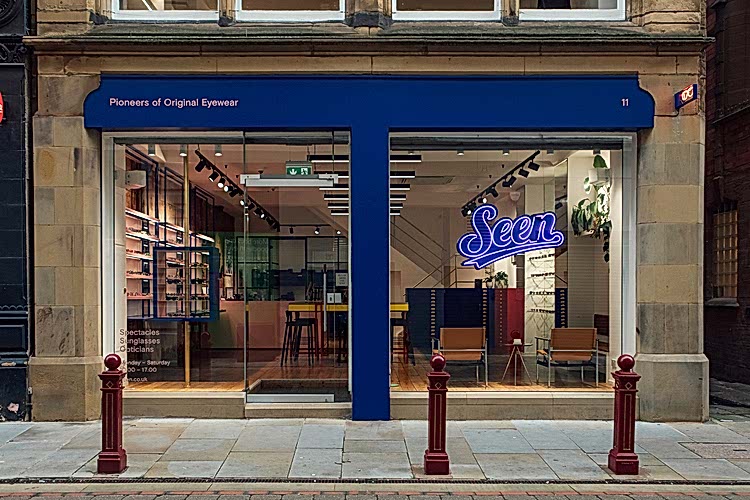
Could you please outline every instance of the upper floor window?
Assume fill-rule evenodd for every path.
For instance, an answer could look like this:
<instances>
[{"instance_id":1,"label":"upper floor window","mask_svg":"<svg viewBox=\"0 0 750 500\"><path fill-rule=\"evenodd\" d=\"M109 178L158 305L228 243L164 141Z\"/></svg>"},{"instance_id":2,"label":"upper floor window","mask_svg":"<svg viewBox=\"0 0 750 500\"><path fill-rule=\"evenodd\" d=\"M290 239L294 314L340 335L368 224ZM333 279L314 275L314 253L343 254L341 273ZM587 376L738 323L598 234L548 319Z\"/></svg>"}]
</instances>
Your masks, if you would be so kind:
<instances>
[{"instance_id":1,"label":"upper floor window","mask_svg":"<svg viewBox=\"0 0 750 500\"><path fill-rule=\"evenodd\" d=\"M727 203L720 207L713 215L713 251L712 298L737 298L738 270L738 212L736 203Z\"/></svg>"},{"instance_id":2,"label":"upper floor window","mask_svg":"<svg viewBox=\"0 0 750 500\"><path fill-rule=\"evenodd\" d=\"M243 21L292 22L300 21L309 22L344 20L344 0L235 0L235 5L237 20ZM134 20L141 19L164 20L216 20L218 16L218 0L114 0L113 18L117 19Z\"/></svg>"},{"instance_id":3,"label":"upper floor window","mask_svg":"<svg viewBox=\"0 0 750 500\"><path fill-rule=\"evenodd\" d=\"M574 21L597 20L625 20L625 0L392 0L393 20L442 20L451 21L474 20L500 20L503 2L518 2L520 21L548 21L567 20Z\"/></svg>"}]
</instances>

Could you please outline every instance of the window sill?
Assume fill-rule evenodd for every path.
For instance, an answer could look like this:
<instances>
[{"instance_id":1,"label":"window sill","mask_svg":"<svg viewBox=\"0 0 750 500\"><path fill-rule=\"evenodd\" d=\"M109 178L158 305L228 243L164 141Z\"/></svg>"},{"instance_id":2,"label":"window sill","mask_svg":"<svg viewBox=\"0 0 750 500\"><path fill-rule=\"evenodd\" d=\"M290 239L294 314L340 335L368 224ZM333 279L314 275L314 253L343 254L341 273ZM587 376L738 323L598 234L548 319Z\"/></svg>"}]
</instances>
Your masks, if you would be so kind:
<instances>
[{"instance_id":1,"label":"window sill","mask_svg":"<svg viewBox=\"0 0 750 500\"><path fill-rule=\"evenodd\" d=\"M705 301L704 305L708 307L717 307L738 308L739 304L735 298L716 298Z\"/></svg>"}]
</instances>

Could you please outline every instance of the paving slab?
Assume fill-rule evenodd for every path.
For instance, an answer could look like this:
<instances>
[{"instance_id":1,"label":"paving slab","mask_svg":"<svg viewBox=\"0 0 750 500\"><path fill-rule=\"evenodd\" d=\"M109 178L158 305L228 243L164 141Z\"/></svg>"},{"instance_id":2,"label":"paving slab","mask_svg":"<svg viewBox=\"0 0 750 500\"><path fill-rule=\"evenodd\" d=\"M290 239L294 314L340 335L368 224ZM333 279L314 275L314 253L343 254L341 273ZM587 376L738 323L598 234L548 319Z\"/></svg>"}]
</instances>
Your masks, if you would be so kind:
<instances>
[{"instance_id":1,"label":"paving slab","mask_svg":"<svg viewBox=\"0 0 750 500\"><path fill-rule=\"evenodd\" d=\"M595 480L608 479L609 475L587 455L583 451L577 450L540 450L539 454L547 464L560 479L567 480Z\"/></svg>"},{"instance_id":2,"label":"paving slab","mask_svg":"<svg viewBox=\"0 0 750 500\"><path fill-rule=\"evenodd\" d=\"M220 460L212 461L205 460L195 461L179 461L159 460L146 472L145 477L172 477L213 478L224 462ZM170 491L174 489L170 483Z\"/></svg>"},{"instance_id":3,"label":"paving slab","mask_svg":"<svg viewBox=\"0 0 750 500\"><path fill-rule=\"evenodd\" d=\"M354 453L343 453L342 478L384 478L403 479L412 478L411 467L407 453Z\"/></svg>"},{"instance_id":4,"label":"paving slab","mask_svg":"<svg viewBox=\"0 0 750 500\"><path fill-rule=\"evenodd\" d=\"M679 431L670 425L665 423L641 422L636 422L635 438L637 443L641 439L659 439L681 441L693 441L687 435Z\"/></svg>"},{"instance_id":5,"label":"paving slab","mask_svg":"<svg viewBox=\"0 0 750 500\"><path fill-rule=\"evenodd\" d=\"M344 444L344 421L334 424L311 424L305 423L302 428L297 445L298 448L326 448L341 449Z\"/></svg>"},{"instance_id":6,"label":"paving slab","mask_svg":"<svg viewBox=\"0 0 750 500\"><path fill-rule=\"evenodd\" d=\"M552 421L525 421L521 420L512 422L523 436L535 450L553 449L570 450L577 450L580 448Z\"/></svg>"},{"instance_id":7,"label":"paving slab","mask_svg":"<svg viewBox=\"0 0 750 500\"><path fill-rule=\"evenodd\" d=\"M268 451L272 452L293 451L296 449L298 439L302 429L302 424L298 425L281 425L271 428L264 426L259 426L248 425L241 433L232 451Z\"/></svg>"},{"instance_id":8,"label":"paving slab","mask_svg":"<svg viewBox=\"0 0 750 500\"><path fill-rule=\"evenodd\" d=\"M286 478L289 474L294 454L293 452L231 452L217 473L217 477L232 477L277 478Z\"/></svg>"},{"instance_id":9,"label":"paving slab","mask_svg":"<svg viewBox=\"0 0 750 500\"><path fill-rule=\"evenodd\" d=\"M688 449L682 444L671 439L644 439L638 441L638 446L650 454L661 460L668 459L685 459L700 458L699 456Z\"/></svg>"},{"instance_id":10,"label":"paving slab","mask_svg":"<svg viewBox=\"0 0 750 500\"><path fill-rule=\"evenodd\" d=\"M726 460L720 459L699 459L664 459L663 462L684 478L688 480L750 480L750 472L746 471Z\"/></svg>"},{"instance_id":11,"label":"paving slab","mask_svg":"<svg viewBox=\"0 0 750 500\"><path fill-rule=\"evenodd\" d=\"M559 478L538 454L509 454L477 454L476 459L484 474L488 479L505 480L532 480L536 481L555 480Z\"/></svg>"},{"instance_id":12,"label":"paving slab","mask_svg":"<svg viewBox=\"0 0 750 500\"><path fill-rule=\"evenodd\" d=\"M427 437L428 433L428 422L425 420L404 420L406 421L401 421L404 437ZM470 421L463 422L459 421L447 421L446 432L447 437L464 437L462 429L464 425L469 425ZM488 428L487 425L481 428Z\"/></svg>"},{"instance_id":13,"label":"paving slab","mask_svg":"<svg viewBox=\"0 0 750 500\"><path fill-rule=\"evenodd\" d=\"M704 443L750 443L750 437L744 436L733 431L722 425L715 423L673 423L671 426L686 435L694 441Z\"/></svg>"},{"instance_id":14,"label":"paving slab","mask_svg":"<svg viewBox=\"0 0 750 500\"><path fill-rule=\"evenodd\" d=\"M24 473L22 477L36 478L45 477L57 477L64 478L72 476L81 466L89 461L99 453L100 449L68 449L64 450L59 450L49 454L42 460L37 462Z\"/></svg>"},{"instance_id":15,"label":"paving slab","mask_svg":"<svg viewBox=\"0 0 750 500\"><path fill-rule=\"evenodd\" d=\"M347 440L404 440L404 433L401 421L395 420L390 421L373 422L351 421L346 421L345 426L345 436Z\"/></svg>"},{"instance_id":16,"label":"paving slab","mask_svg":"<svg viewBox=\"0 0 750 500\"><path fill-rule=\"evenodd\" d=\"M613 424L609 421L556 421L556 426L581 449L587 453L608 453L612 446L613 438Z\"/></svg>"},{"instance_id":17,"label":"paving slab","mask_svg":"<svg viewBox=\"0 0 750 500\"><path fill-rule=\"evenodd\" d=\"M703 458L747 459L750 459L750 444L745 445L740 443L732 444L695 443L681 443L685 447Z\"/></svg>"},{"instance_id":18,"label":"paving slab","mask_svg":"<svg viewBox=\"0 0 750 500\"><path fill-rule=\"evenodd\" d=\"M404 440L396 440L392 441L384 440L345 440L343 450L345 453L350 452L356 452L365 453L369 452L376 453L407 453L407 448Z\"/></svg>"},{"instance_id":19,"label":"paving slab","mask_svg":"<svg viewBox=\"0 0 750 500\"><path fill-rule=\"evenodd\" d=\"M181 438L176 440L164 454L161 460L170 461L189 461L199 459L205 461L221 461L225 460L236 441L229 439L183 439Z\"/></svg>"},{"instance_id":20,"label":"paving slab","mask_svg":"<svg viewBox=\"0 0 750 500\"><path fill-rule=\"evenodd\" d=\"M179 437L188 425L163 425L159 426L152 424L150 425L132 426L124 430L123 435L123 441L125 449L131 453L164 453Z\"/></svg>"},{"instance_id":21,"label":"paving slab","mask_svg":"<svg viewBox=\"0 0 750 500\"><path fill-rule=\"evenodd\" d=\"M733 464L748 472L750 472L750 460L730 460Z\"/></svg>"},{"instance_id":22,"label":"paving slab","mask_svg":"<svg viewBox=\"0 0 750 500\"><path fill-rule=\"evenodd\" d=\"M246 424L246 420L212 419L200 419L192 421L181 434L179 438L186 439L237 439L244 428Z\"/></svg>"},{"instance_id":23,"label":"paving slab","mask_svg":"<svg viewBox=\"0 0 750 500\"><path fill-rule=\"evenodd\" d=\"M5 422L0 424L0 445L4 444L30 428L32 424L28 422Z\"/></svg>"},{"instance_id":24,"label":"paving slab","mask_svg":"<svg viewBox=\"0 0 750 500\"><path fill-rule=\"evenodd\" d=\"M289 476L291 478L340 478L342 465L342 451L339 449L318 449L307 448L303 449L299 449L295 452Z\"/></svg>"},{"instance_id":25,"label":"paving slab","mask_svg":"<svg viewBox=\"0 0 750 500\"><path fill-rule=\"evenodd\" d=\"M534 453L534 450L518 430L510 429L464 429L464 435L471 449L475 453L484 453L488 454L509 453L515 454L522 453Z\"/></svg>"}]
</instances>

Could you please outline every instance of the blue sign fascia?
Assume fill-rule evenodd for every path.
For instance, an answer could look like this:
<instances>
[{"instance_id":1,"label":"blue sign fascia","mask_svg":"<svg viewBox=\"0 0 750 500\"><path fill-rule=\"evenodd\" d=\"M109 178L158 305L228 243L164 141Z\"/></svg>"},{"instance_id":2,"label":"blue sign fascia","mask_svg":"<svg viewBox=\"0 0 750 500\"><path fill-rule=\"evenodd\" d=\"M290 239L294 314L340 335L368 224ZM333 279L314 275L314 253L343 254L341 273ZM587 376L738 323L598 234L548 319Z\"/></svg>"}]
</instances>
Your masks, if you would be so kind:
<instances>
[{"instance_id":1,"label":"blue sign fascia","mask_svg":"<svg viewBox=\"0 0 750 500\"><path fill-rule=\"evenodd\" d=\"M473 232L467 233L461 237L457 243L457 252L468 260L462 262L462 266L473 267L478 270L488 266L502 259L532 251L555 248L561 246L564 242L564 234L556 229L556 216L554 212L547 212L530 215L522 215L513 219L506 217L500 218L493 225L489 224L498 216L498 210L494 205L485 204L478 207L474 212L471 220Z\"/></svg>"},{"instance_id":2,"label":"blue sign fascia","mask_svg":"<svg viewBox=\"0 0 750 500\"><path fill-rule=\"evenodd\" d=\"M653 127L654 101L650 94L639 88L637 76L461 76L455 77L387 76L166 76L102 75L100 88L90 93L85 102L85 126L107 129L218 129L227 130L250 129L348 129L363 121L387 127L391 130L597 130L634 130ZM367 103L378 103L376 108Z\"/></svg>"},{"instance_id":3,"label":"blue sign fascia","mask_svg":"<svg viewBox=\"0 0 750 500\"><path fill-rule=\"evenodd\" d=\"M535 133L547 131L633 131L653 127L655 103L651 95L639 87L637 75L458 76L276 75L256 76L102 75L100 87L87 96L84 106L85 127L109 130L243 130L274 131L307 130L346 130L351 133L350 226L367 227L368 231L353 230L350 242L352 287L351 294L351 359L352 419L357 420L390 420L390 377L389 326L390 288L388 272L371 272L375 269L387 270L389 262L389 133L402 131L429 132L527 131Z\"/></svg>"},{"instance_id":4,"label":"blue sign fascia","mask_svg":"<svg viewBox=\"0 0 750 500\"><path fill-rule=\"evenodd\" d=\"M678 110L683 107L687 104L693 101L698 99L698 84L692 84L682 90L674 95L675 105L675 109Z\"/></svg>"}]
</instances>

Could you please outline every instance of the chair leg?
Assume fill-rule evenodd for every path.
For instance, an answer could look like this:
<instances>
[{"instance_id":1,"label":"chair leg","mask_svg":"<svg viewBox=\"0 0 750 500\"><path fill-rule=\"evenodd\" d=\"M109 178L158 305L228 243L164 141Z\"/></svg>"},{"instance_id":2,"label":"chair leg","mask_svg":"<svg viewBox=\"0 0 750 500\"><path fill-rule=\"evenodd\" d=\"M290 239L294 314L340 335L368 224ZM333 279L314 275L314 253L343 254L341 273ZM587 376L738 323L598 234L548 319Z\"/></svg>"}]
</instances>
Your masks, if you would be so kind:
<instances>
[{"instance_id":1,"label":"chair leg","mask_svg":"<svg viewBox=\"0 0 750 500\"><path fill-rule=\"evenodd\" d=\"M289 325L287 322L285 325L284 335L282 345L281 357L280 362L280 366L284 367L284 360L285 362L287 344L288 340L288 335Z\"/></svg>"},{"instance_id":2,"label":"chair leg","mask_svg":"<svg viewBox=\"0 0 750 500\"><path fill-rule=\"evenodd\" d=\"M595 365L596 372L595 387L598 387L599 379L599 354L597 351L596 356L596 367Z\"/></svg>"},{"instance_id":3,"label":"chair leg","mask_svg":"<svg viewBox=\"0 0 750 500\"><path fill-rule=\"evenodd\" d=\"M548 356L548 388L551 387L551 360Z\"/></svg>"},{"instance_id":4,"label":"chair leg","mask_svg":"<svg viewBox=\"0 0 750 500\"><path fill-rule=\"evenodd\" d=\"M584 368L583 363L580 368L581 379L582 385L584 382Z\"/></svg>"},{"instance_id":5,"label":"chair leg","mask_svg":"<svg viewBox=\"0 0 750 500\"><path fill-rule=\"evenodd\" d=\"M535 359L536 377L536 384L540 383L539 382L539 365L536 359Z\"/></svg>"},{"instance_id":6,"label":"chair leg","mask_svg":"<svg viewBox=\"0 0 750 500\"><path fill-rule=\"evenodd\" d=\"M478 363L475 367L475 374L477 386L479 383L479 365Z\"/></svg>"}]
</instances>

